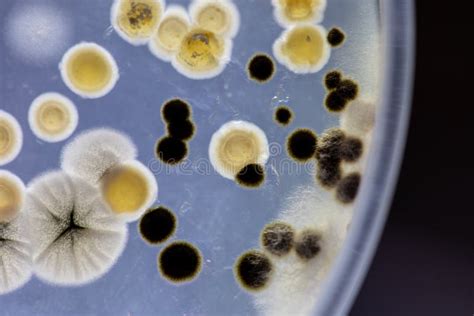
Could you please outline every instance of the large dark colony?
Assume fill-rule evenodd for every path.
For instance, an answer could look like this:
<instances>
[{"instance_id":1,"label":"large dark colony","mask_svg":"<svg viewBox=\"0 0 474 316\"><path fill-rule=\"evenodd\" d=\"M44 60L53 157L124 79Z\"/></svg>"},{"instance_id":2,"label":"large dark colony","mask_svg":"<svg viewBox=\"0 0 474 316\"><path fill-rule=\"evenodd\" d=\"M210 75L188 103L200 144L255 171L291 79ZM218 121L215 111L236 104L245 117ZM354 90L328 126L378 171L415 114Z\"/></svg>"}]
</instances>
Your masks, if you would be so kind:
<instances>
[{"instance_id":1,"label":"large dark colony","mask_svg":"<svg viewBox=\"0 0 474 316\"><path fill-rule=\"evenodd\" d=\"M176 230L177 222L175 215L168 209L161 206L150 210L145 213L140 220L139 225L139 230L142 237L145 241L151 244L157 244L162 243L171 237Z\"/></svg>"},{"instance_id":2,"label":"large dark colony","mask_svg":"<svg viewBox=\"0 0 474 316\"><path fill-rule=\"evenodd\" d=\"M360 173L351 173L340 180L337 186L336 191L336 198L341 202L345 204L350 203L354 201L357 195L361 179Z\"/></svg>"},{"instance_id":3,"label":"large dark colony","mask_svg":"<svg viewBox=\"0 0 474 316\"><path fill-rule=\"evenodd\" d=\"M191 109L189 105L184 101L178 98L177 98L166 101L162 106L162 111L161 109L163 120L167 123L188 120L191 116Z\"/></svg>"},{"instance_id":4,"label":"large dark colony","mask_svg":"<svg viewBox=\"0 0 474 316\"><path fill-rule=\"evenodd\" d=\"M343 44L344 40L345 40L345 36L344 32L340 29L336 27L334 27L328 32L327 39L329 44L333 47L337 47Z\"/></svg>"},{"instance_id":5,"label":"large dark colony","mask_svg":"<svg viewBox=\"0 0 474 316\"><path fill-rule=\"evenodd\" d=\"M201 255L198 249L189 243L181 241L177 241L172 243L162 250L158 258L158 263L160 271L163 277L174 283L180 283L193 280L199 273L201 269L202 261Z\"/></svg>"},{"instance_id":6,"label":"large dark colony","mask_svg":"<svg viewBox=\"0 0 474 316\"><path fill-rule=\"evenodd\" d=\"M309 159L313 158L316 151L317 145L317 136L312 130L308 129L297 129L288 137L287 142L287 149L290 156L296 160L302 162L308 161Z\"/></svg>"},{"instance_id":7,"label":"large dark colony","mask_svg":"<svg viewBox=\"0 0 474 316\"><path fill-rule=\"evenodd\" d=\"M256 250L251 250L241 255L237 260L235 270L236 277L243 288L252 291L257 291L263 289L269 280L273 270L273 266L270 260L263 252Z\"/></svg>"},{"instance_id":8,"label":"large dark colony","mask_svg":"<svg viewBox=\"0 0 474 316\"><path fill-rule=\"evenodd\" d=\"M295 248L297 255L301 258L305 260L309 260L313 258L318 254L321 249L320 242L321 238L318 233L310 230L308 230L301 233L298 237L295 243Z\"/></svg>"},{"instance_id":9,"label":"large dark colony","mask_svg":"<svg viewBox=\"0 0 474 316\"><path fill-rule=\"evenodd\" d=\"M334 70L329 72L325 75L324 84L329 91L329 92L325 99L325 105L327 109L331 112L339 112L343 111L349 102L354 100L358 97L359 89L357 83L350 79L343 79L342 75L338 70Z\"/></svg>"},{"instance_id":10,"label":"large dark colony","mask_svg":"<svg viewBox=\"0 0 474 316\"><path fill-rule=\"evenodd\" d=\"M259 187L263 183L265 179L265 172L264 167L258 164L249 164L239 171L236 176L236 182L244 187L253 188Z\"/></svg>"},{"instance_id":11,"label":"large dark colony","mask_svg":"<svg viewBox=\"0 0 474 316\"><path fill-rule=\"evenodd\" d=\"M257 81L261 83L265 83L272 78L275 71L275 66L273 60L268 55L264 54L257 54L251 58L248 64L248 72L250 79Z\"/></svg>"},{"instance_id":12,"label":"large dark colony","mask_svg":"<svg viewBox=\"0 0 474 316\"><path fill-rule=\"evenodd\" d=\"M186 157L188 153L188 149L187 144L183 141L179 139L174 137L167 136L160 139L156 146L156 154L157 158L164 162L168 164L173 165L177 164L183 161Z\"/></svg>"}]
</instances>

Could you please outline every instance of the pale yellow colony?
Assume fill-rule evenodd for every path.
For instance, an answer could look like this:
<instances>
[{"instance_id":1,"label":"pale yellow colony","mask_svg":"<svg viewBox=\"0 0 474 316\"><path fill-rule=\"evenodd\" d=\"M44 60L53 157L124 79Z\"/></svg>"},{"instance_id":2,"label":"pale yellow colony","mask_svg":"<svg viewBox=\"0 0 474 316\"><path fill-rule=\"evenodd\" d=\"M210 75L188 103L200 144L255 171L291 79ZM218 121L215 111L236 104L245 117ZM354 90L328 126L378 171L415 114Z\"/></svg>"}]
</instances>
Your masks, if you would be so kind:
<instances>
[{"instance_id":1,"label":"pale yellow colony","mask_svg":"<svg viewBox=\"0 0 474 316\"><path fill-rule=\"evenodd\" d=\"M147 43L160 22L166 6L162 0L115 0L111 10L111 21L112 25L121 38L133 45L142 45Z\"/></svg>"},{"instance_id":2,"label":"pale yellow colony","mask_svg":"<svg viewBox=\"0 0 474 316\"><path fill-rule=\"evenodd\" d=\"M18 155L21 150L23 142L23 135L21 127L16 119L10 114L0 109L0 166L7 164L14 160Z\"/></svg>"},{"instance_id":3,"label":"pale yellow colony","mask_svg":"<svg viewBox=\"0 0 474 316\"><path fill-rule=\"evenodd\" d=\"M149 44L150 51L157 57L165 61L170 61L175 53L179 50L183 39L187 34L190 28L190 23L188 15L185 9L180 6L169 6L166 10L162 19L157 29L153 34Z\"/></svg>"},{"instance_id":4,"label":"pale yellow colony","mask_svg":"<svg viewBox=\"0 0 474 316\"><path fill-rule=\"evenodd\" d=\"M213 32L216 34L232 38L237 34L240 26L240 17L238 9L232 1L228 0L194 0L190 7L190 15L193 22L200 27Z\"/></svg>"},{"instance_id":5,"label":"pale yellow colony","mask_svg":"<svg viewBox=\"0 0 474 316\"><path fill-rule=\"evenodd\" d=\"M271 0L274 7L274 12L276 20L281 26L286 27L296 24L303 23L319 23L323 18L326 5L326 0Z\"/></svg>"},{"instance_id":6,"label":"pale yellow colony","mask_svg":"<svg viewBox=\"0 0 474 316\"><path fill-rule=\"evenodd\" d=\"M21 179L12 173L8 171L4 170L0 170L0 223L4 223L9 222L15 218L21 210L23 206L25 198L25 186Z\"/></svg>"},{"instance_id":7,"label":"pale yellow colony","mask_svg":"<svg viewBox=\"0 0 474 316\"><path fill-rule=\"evenodd\" d=\"M268 142L265 133L257 126L252 123L244 121L230 121L221 126L213 135L209 147L209 155L211 163L216 171L224 177L233 180L239 171L249 164L256 164L265 165L269 157L269 151Z\"/></svg>"},{"instance_id":8,"label":"pale yellow colony","mask_svg":"<svg viewBox=\"0 0 474 316\"><path fill-rule=\"evenodd\" d=\"M96 98L104 96L112 90L116 83L119 77L117 65L112 55L104 48L94 43L83 42L72 47L65 53L60 64L60 69L63 80L70 89L77 94L85 98Z\"/></svg>"},{"instance_id":9,"label":"pale yellow colony","mask_svg":"<svg viewBox=\"0 0 474 316\"><path fill-rule=\"evenodd\" d=\"M214 77L221 73L230 59L230 54L232 46L232 42L210 31L200 28L194 28L186 35L182 41L179 49L172 61L173 65L177 71L186 76L193 79L205 79Z\"/></svg>"},{"instance_id":10,"label":"pale yellow colony","mask_svg":"<svg viewBox=\"0 0 474 316\"><path fill-rule=\"evenodd\" d=\"M157 196L157 185L156 180L151 171L138 161L129 161L114 167L107 171L100 181L101 190L103 198L106 203L114 213L128 221L132 221L138 219L155 200Z\"/></svg>"},{"instance_id":11,"label":"pale yellow colony","mask_svg":"<svg viewBox=\"0 0 474 316\"><path fill-rule=\"evenodd\" d=\"M292 27L284 31L281 35L275 42L273 46L273 51L276 58L279 62L295 73L313 73L322 69L328 62L330 55L330 47L326 40L326 31L322 26L307 24Z\"/></svg>"},{"instance_id":12,"label":"pale yellow colony","mask_svg":"<svg viewBox=\"0 0 474 316\"><path fill-rule=\"evenodd\" d=\"M67 98L59 93L49 92L38 96L32 103L29 110L29 124L31 129L36 136L41 139L48 142L58 142L67 138L73 133L77 126L78 122L78 114L75 105Z\"/></svg>"}]
</instances>

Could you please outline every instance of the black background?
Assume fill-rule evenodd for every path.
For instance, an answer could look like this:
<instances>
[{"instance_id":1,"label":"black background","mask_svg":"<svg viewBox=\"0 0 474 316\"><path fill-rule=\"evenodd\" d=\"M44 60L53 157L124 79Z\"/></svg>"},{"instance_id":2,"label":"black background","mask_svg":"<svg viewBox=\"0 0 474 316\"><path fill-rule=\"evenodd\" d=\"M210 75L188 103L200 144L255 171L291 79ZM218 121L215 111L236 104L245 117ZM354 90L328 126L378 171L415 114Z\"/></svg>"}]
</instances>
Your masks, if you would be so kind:
<instances>
[{"instance_id":1,"label":"black background","mask_svg":"<svg viewBox=\"0 0 474 316\"><path fill-rule=\"evenodd\" d=\"M350 315L394 315L401 316L474 315L474 154L474 82L473 78L474 40L474 16L470 1L462 0L452 1L420 0L416 2L417 12L417 62L412 115L406 150L398 185L387 224L376 255L367 277Z\"/></svg>"}]
</instances>

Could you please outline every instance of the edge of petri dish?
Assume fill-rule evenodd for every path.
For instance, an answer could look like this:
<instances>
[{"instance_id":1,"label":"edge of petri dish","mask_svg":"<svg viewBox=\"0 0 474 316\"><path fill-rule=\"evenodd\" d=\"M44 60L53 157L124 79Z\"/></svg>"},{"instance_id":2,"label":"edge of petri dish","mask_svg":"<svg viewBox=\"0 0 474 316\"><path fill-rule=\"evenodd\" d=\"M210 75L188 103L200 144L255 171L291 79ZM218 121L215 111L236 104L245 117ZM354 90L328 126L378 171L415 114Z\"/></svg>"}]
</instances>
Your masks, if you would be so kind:
<instances>
[{"instance_id":1,"label":"edge of petri dish","mask_svg":"<svg viewBox=\"0 0 474 316\"><path fill-rule=\"evenodd\" d=\"M394 193L403 156L408 128L411 104L415 48L415 31L414 3L409 0L380 0L381 32L382 45L381 50L383 60L381 69L383 77L381 93L378 101L380 105L376 120L373 142L371 148L366 173L359 192L360 198L355 205L353 220L347 237L337 261L328 278L325 289L314 311L314 315L347 315L362 284L373 258L382 234ZM372 194L376 191L380 194Z\"/></svg>"}]
</instances>

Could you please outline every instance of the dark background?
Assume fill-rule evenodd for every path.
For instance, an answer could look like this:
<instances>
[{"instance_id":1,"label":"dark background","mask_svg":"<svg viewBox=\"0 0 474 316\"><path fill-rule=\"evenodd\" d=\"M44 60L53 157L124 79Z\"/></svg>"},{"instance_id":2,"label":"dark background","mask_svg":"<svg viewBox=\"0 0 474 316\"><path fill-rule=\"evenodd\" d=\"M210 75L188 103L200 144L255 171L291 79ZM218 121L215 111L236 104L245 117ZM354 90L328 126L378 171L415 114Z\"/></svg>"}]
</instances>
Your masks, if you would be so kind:
<instances>
[{"instance_id":1,"label":"dark background","mask_svg":"<svg viewBox=\"0 0 474 316\"><path fill-rule=\"evenodd\" d=\"M474 154L474 105L473 54L474 40L474 18L469 1L448 1L420 0L416 2L417 12L417 62L412 114L406 150L398 185L387 224L377 252L367 277L350 315L394 315L401 316L474 315Z\"/></svg>"}]
</instances>

